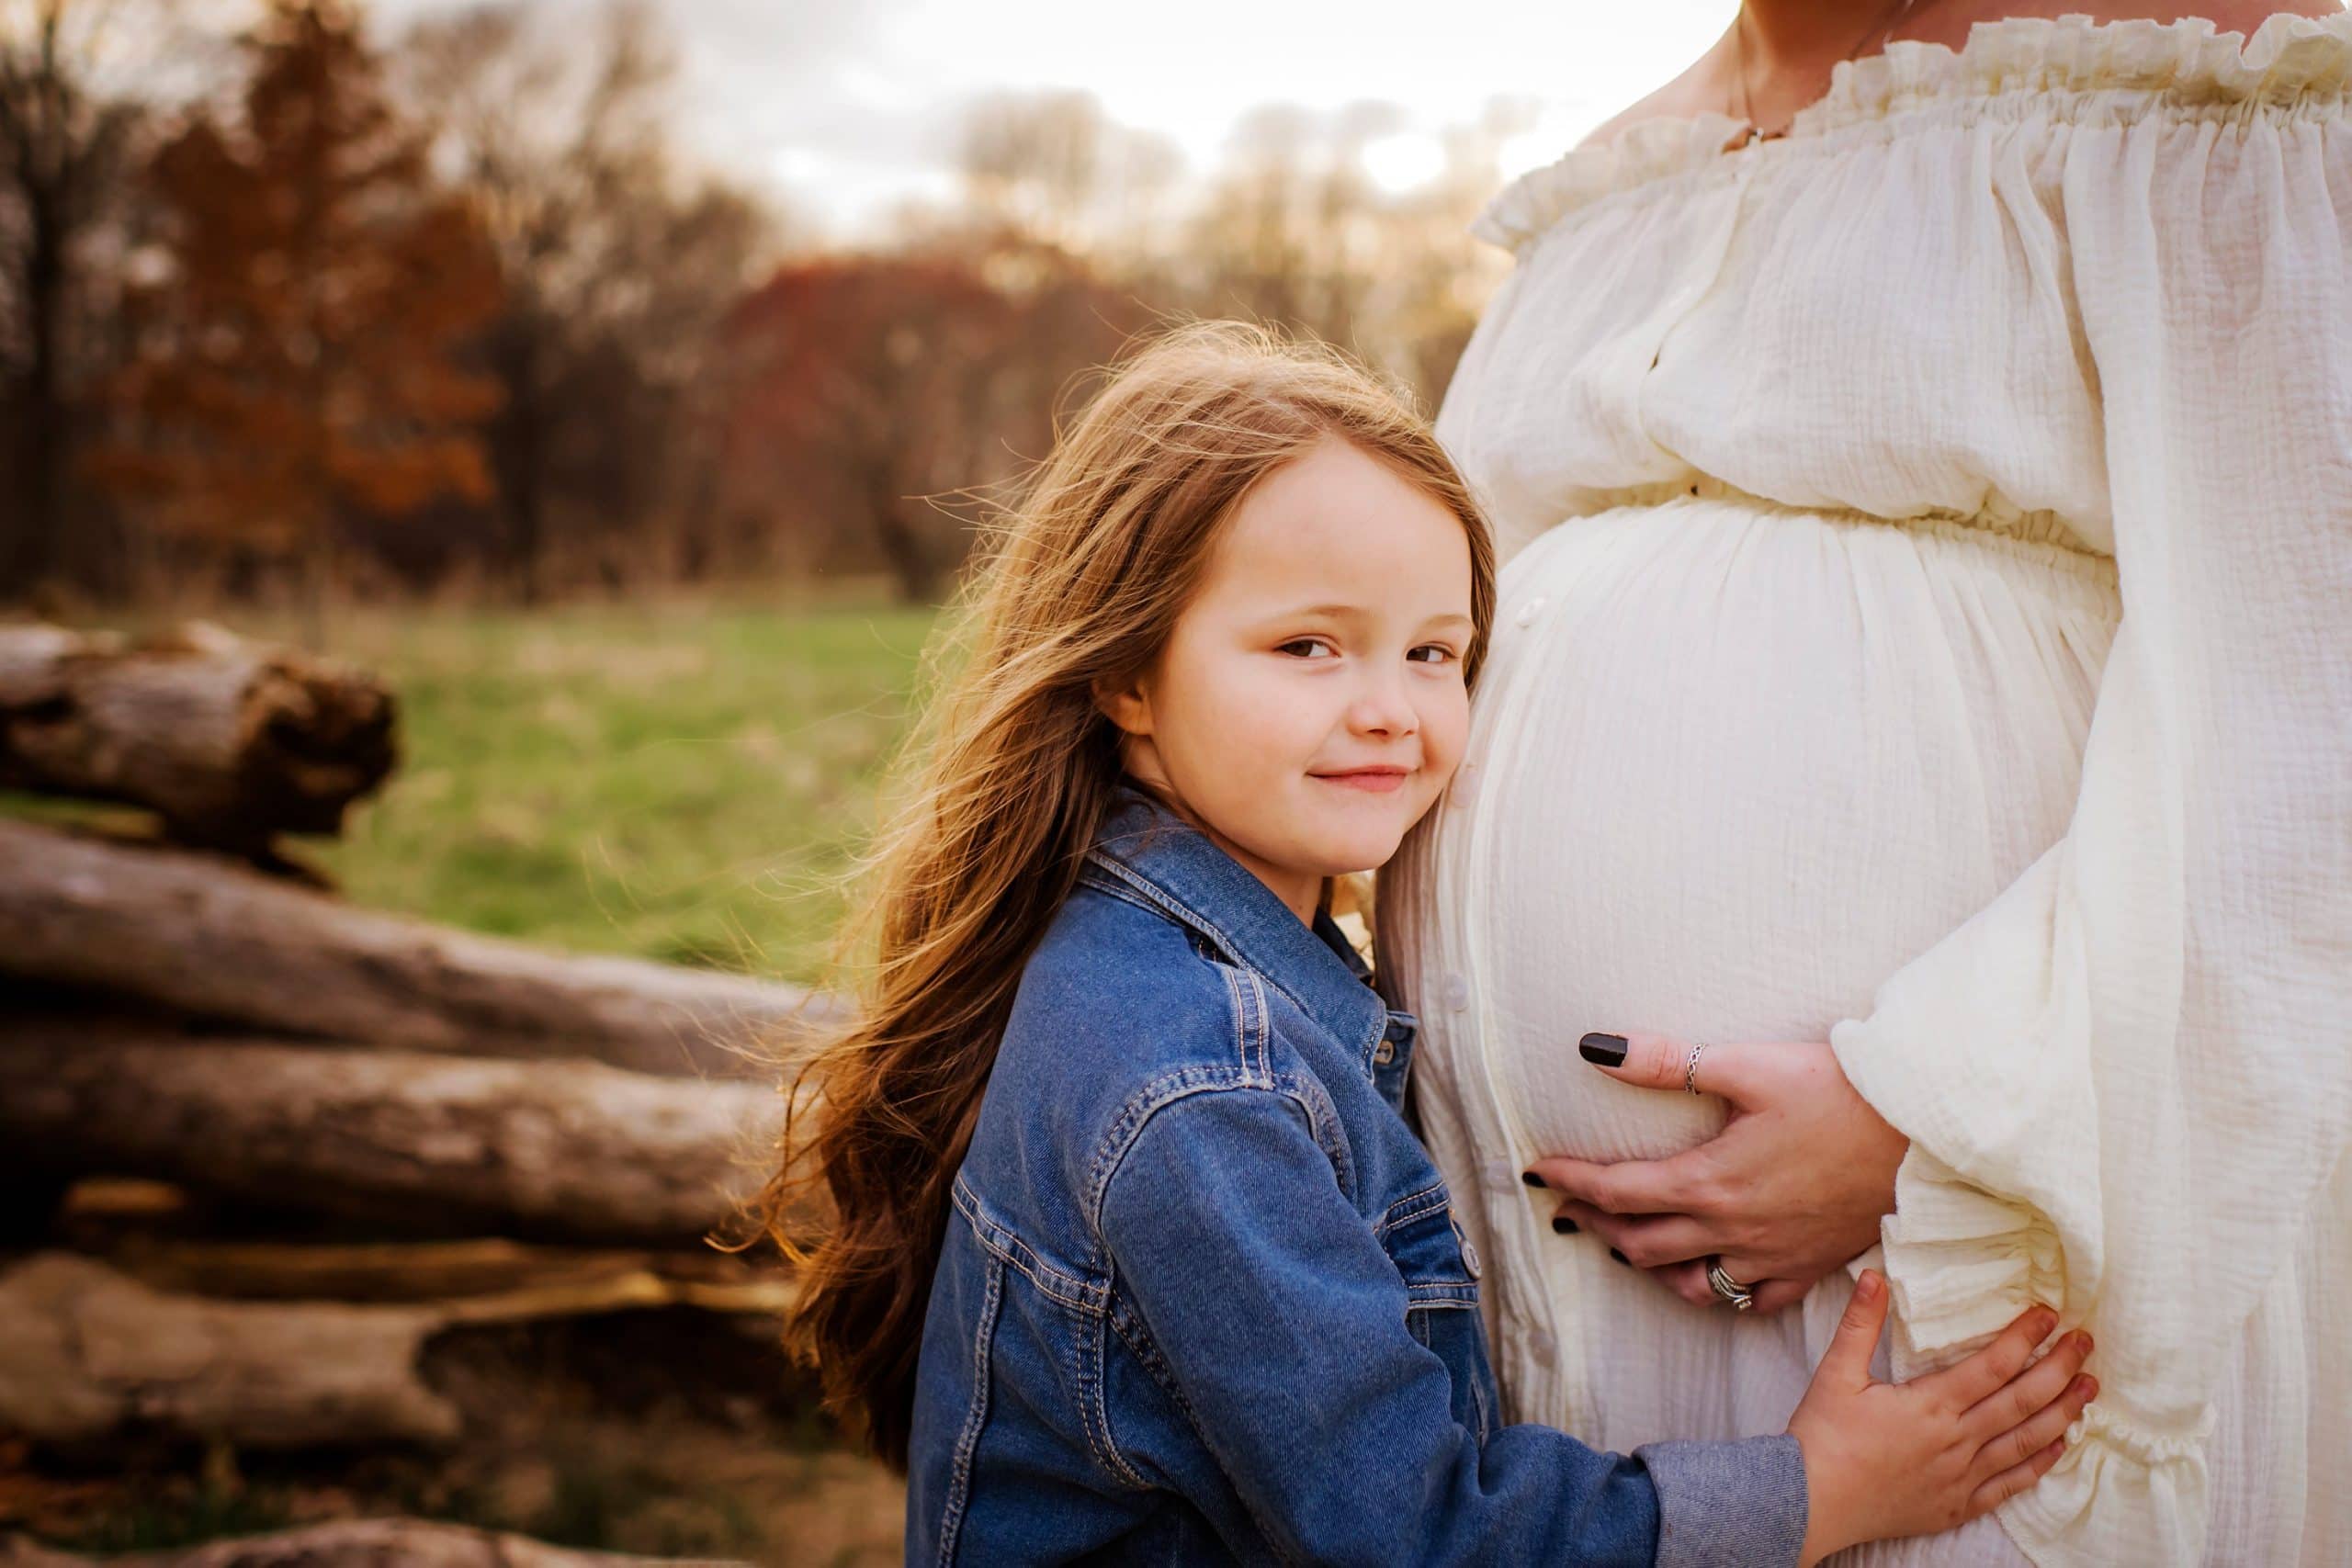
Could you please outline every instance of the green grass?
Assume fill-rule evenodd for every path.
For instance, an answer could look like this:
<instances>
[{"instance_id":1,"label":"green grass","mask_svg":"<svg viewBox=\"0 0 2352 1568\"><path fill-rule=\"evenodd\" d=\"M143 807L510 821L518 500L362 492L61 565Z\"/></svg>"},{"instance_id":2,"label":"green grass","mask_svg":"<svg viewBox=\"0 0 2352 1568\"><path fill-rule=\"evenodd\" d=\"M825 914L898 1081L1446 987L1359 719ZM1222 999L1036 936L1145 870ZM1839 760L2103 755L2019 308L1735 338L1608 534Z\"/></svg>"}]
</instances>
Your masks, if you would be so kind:
<instances>
[{"instance_id":1,"label":"green grass","mask_svg":"<svg viewBox=\"0 0 2352 1568\"><path fill-rule=\"evenodd\" d=\"M403 761L381 791L350 813L342 840L287 839L297 854L326 867L355 902L571 950L624 953L806 980L814 975L842 912L838 881L870 828L878 772L904 730L915 668L933 612L875 604L792 601L778 593L765 601L662 599L529 611L436 608L344 610L331 614L325 650L379 673L401 701ZM246 636L298 640L294 622L215 615ZM12 796L6 810L45 810Z\"/></svg>"}]
</instances>

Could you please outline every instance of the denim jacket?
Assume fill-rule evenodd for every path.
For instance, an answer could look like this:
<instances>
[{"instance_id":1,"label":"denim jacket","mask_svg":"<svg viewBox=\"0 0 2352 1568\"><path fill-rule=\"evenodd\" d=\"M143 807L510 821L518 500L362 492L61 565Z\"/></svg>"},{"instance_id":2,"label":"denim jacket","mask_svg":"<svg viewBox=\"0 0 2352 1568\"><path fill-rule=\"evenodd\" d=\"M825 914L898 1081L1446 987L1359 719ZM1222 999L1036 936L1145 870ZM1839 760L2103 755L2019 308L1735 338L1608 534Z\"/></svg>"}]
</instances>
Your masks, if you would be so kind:
<instances>
[{"instance_id":1,"label":"denim jacket","mask_svg":"<svg viewBox=\"0 0 2352 1568\"><path fill-rule=\"evenodd\" d=\"M1480 1260L1451 1213L1447 1188L1398 1111L1415 1044L1412 1017L1387 1010L1328 916L1310 929L1246 868L1148 796L1129 786L1024 973L954 1195L921 1346L910 1446L908 1562L1783 1563L1795 1561L1807 1519L1803 1460L1792 1438L1651 1445L1622 1458L1537 1425L1502 1426L1478 1308Z\"/></svg>"}]
</instances>

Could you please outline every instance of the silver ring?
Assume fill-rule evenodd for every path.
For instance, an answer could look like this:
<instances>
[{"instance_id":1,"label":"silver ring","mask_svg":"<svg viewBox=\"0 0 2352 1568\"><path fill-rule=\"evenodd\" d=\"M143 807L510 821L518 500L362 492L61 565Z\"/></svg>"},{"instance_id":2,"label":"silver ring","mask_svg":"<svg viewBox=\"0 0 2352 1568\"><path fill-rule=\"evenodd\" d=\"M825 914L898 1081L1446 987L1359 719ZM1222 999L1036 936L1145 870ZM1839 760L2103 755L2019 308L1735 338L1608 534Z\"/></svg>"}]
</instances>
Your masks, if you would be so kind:
<instances>
[{"instance_id":1,"label":"silver ring","mask_svg":"<svg viewBox=\"0 0 2352 1568\"><path fill-rule=\"evenodd\" d=\"M1693 1043L1687 1057L1683 1077L1683 1086L1686 1091L1695 1096L1702 1092L1696 1088L1695 1077L1702 1053L1708 1048L1708 1043L1702 1041Z\"/></svg>"},{"instance_id":2,"label":"silver ring","mask_svg":"<svg viewBox=\"0 0 2352 1568\"><path fill-rule=\"evenodd\" d=\"M1751 1288L1732 1278L1724 1269L1719 1257L1710 1258L1706 1277L1708 1284L1716 1296L1742 1312L1754 1310L1755 1298Z\"/></svg>"}]
</instances>

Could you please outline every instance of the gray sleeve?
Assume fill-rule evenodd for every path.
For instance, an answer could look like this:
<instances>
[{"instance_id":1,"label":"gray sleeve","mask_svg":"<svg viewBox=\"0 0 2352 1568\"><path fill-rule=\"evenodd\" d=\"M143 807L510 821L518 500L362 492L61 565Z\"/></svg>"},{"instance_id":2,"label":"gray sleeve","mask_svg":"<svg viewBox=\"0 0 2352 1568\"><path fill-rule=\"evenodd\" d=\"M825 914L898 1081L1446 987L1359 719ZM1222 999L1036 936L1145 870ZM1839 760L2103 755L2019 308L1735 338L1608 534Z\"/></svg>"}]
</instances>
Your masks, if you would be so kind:
<instances>
[{"instance_id":1,"label":"gray sleeve","mask_svg":"<svg viewBox=\"0 0 2352 1568\"><path fill-rule=\"evenodd\" d=\"M1783 1434L1729 1442L1666 1441L1642 1446L1634 1454L1645 1462L1657 1490L1662 1520L1657 1568L1780 1568L1798 1562L1808 1522L1809 1503L1802 1450L1795 1438Z\"/></svg>"}]
</instances>

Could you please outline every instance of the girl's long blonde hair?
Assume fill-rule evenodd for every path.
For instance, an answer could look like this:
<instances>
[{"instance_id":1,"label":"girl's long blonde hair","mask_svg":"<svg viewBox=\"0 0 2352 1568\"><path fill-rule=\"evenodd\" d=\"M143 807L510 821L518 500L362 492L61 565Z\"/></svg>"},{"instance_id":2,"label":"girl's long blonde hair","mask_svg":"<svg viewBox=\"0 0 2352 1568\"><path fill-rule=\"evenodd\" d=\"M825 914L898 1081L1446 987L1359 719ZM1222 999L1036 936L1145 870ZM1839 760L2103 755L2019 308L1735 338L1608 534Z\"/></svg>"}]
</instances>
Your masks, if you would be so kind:
<instances>
[{"instance_id":1,"label":"girl's long blonde hair","mask_svg":"<svg viewBox=\"0 0 2352 1568\"><path fill-rule=\"evenodd\" d=\"M1290 344L1254 326L1204 322L1170 331L1125 361L1059 439L1007 516L941 650L937 691L909 745L862 898L842 937L835 986L850 978L856 1021L802 1064L791 1085L779 1158L751 1207L757 1225L797 1264L799 1287L786 1345L818 1369L830 1407L859 1423L877 1454L904 1470L923 1316L960 1167L1025 961L1070 890L1121 777L1115 734L1095 694L1128 683L1156 661L1238 502L1265 475L1329 439L1343 441L1391 468L1457 515L1470 542L1476 633L1464 667L1473 677L1484 652L1495 592L1491 537L1459 473L1411 407L1336 351Z\"/></svg>"}]
</instances>

